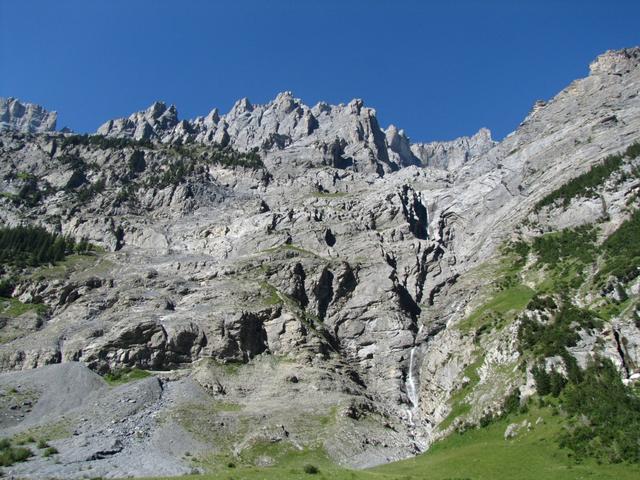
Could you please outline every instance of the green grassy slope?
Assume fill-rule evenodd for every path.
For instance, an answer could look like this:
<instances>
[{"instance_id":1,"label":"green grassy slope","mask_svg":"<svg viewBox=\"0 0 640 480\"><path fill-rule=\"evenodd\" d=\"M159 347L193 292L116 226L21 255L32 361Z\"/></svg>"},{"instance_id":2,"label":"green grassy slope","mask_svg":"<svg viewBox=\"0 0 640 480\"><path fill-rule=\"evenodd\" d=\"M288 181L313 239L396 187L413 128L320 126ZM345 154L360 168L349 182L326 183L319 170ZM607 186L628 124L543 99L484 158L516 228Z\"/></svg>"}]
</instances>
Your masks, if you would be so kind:
<instances>
[{"instance_id":1,"label":"green grassy slope","mask_svg":"<svg viewBox=\"0 0 640 480\"><path fill-rule=\"evenodd\" d=\"M560 417L551 415L549 409L541 410L532 409L530 413L509 419L502 420L483 428L468 431L463 434L455 434L436 444L426 453L411 459L390 464L374 469L375 472L387 474L389 478L437 480L467 479L472 480L542 480L615 479L640 479L640 465L616 464L599 465L593 461L584 462L579 464L568 457L568 450L559 450L555 439L560 429ZM520 421L527 419L533 424L530 432L525 430L512 440L504 440L504 432L509 423ZM536 425L537 418L542 418L544 423Z\"/></svg>"}]
</instances>

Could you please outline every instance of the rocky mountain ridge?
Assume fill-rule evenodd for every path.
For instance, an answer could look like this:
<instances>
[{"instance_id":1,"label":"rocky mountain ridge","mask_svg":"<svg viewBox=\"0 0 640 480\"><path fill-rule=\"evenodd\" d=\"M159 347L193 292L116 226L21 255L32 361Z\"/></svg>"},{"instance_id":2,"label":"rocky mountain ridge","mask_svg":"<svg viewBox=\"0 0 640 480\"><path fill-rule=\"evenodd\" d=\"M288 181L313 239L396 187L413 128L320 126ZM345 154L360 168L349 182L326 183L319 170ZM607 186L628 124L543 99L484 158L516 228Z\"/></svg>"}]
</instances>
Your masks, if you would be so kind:
<instances>
[{"instance_id":1,"label":"rocky mountain ridge","mask_svg":"<svg viewBox=\"0 0 640 480\"><path fill-rule=\"evenodd\" d=\"M403 131L391 126L386 132L381 129L374 110L364 106L363 100L355 99L345 105L331 105L321 102L311 108L288 92L282 92L272 101L263 105L254 105L246 98L237 101L227 114L222 115L215 108L206 116L188 120L179 120L177 108L158 101L144 111L135 113L128 117L108 121L101 126L96 133L110 137L154 140L169 144L177 142L228 145L241 151L256 149L265 153L266 165L271 168L283 162L290 168L292 164L304 162L306 166L329 166L383 174L410 165L426 165L446 168L445 157L455 155L455 167L475 157L494 146L488 130L482 129L476 136L448 142L435 142L429 145L413 145Z\"/></svg>"},{"instance_id":2,"label":"rocky mountain ridge","mask_svg":"<svg viewBox=\"0 0 640 480\"><path fill-rule=\"evenodd\" d=\"M540 243L545 234L594 225L602 242L631 218L638 199L637 157L624 154L611 177L563 203L539 203L613 154L627 151L640 137L640 48L605 53L592 64L590 76L577 80L548 102L539 102L514 133L497 144L485 129L474 136L444 143L414 144L395 126L381 131L373 111L356 99L347 105L307 107L287 92L264 106L240 100L229 113L180 122L175 108L157 103L145 111L105 123L94 137L51 132L28 135L16 129L0 133L0 222L6 226L36 224L51 232L87 240L101 251L73 257L57 266L3 272L4 278L15 273L11 301L43 307L3 320L0 368L9 372L78 362L101 374L132 368L150 369L156 377L122 389L141 389L138 403L113 410L118 424L130 408L141 418L152 412L167 421L110 426L109 409L98 420L82 422L95 407L81 400L68 415L76 435L60 439L61 466L37 466L55 475L79 476L78 457L97 475L184 473L190 470L183 452L233 454L260 442L288 442L299 447L320 446L336 461L360 468L421 452L439 437L501 410L504 398L517 389L524 398L535 390L532 369L537 359L521 348L519 329L525 318L539 319L543 313L525 308L539 291L544 271L532 253L505 278L503 247L510 242ZM581 340L567 350L582 362L596 354L611 358L628 381L640 363L639 332L633 319L639 287L635 277L611 287L632 299L599 329L580 330ZM608 286L597 292L590 283L574 295L582 307L609 302ZM52 420L27 415L3 423L12 434ZM141 449L164 459L157 464L137 465L131 461ZM504 311L490 302L512 294L520 300ZM186 440L184 451L160 443L162 435ZM15 471L35 478L43 472L26 463ZM214 418L224 427L203 429ZM627 339L623 356L616 342ZM560 363L549 356L549 368ZM43 381L35 372L34 386Z\"/></svg>"}]
</instances>

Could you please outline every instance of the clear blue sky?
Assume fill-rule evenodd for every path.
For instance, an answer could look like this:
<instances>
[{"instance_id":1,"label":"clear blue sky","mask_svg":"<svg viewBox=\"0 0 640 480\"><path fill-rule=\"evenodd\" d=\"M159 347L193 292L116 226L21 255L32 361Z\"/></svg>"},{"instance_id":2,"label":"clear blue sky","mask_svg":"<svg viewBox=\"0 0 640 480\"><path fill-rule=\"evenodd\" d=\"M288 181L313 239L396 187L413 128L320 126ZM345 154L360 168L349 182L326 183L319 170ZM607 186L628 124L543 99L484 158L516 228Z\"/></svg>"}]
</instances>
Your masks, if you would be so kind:
<instances>
[{"instance_id":1,"label":"clear blue sky","mask_svg":"<svg viewBox=\"0 0 640 480\"><path fill-rule=\"evenodd\" d=\"M0 0L0 96L14 96L59 111L59 128L66 125L77 131L94 131L103 121L139 110L159 99L176 105L182 119L206 114L214 105L226 112L236 99L247 96L254 103L265 103L282 90L291 90L310 105L322 100L339 104L357 96L376 109L382 126L393 123L406 130L414 141L444 139L472 133L486 125L499 138L514 130L537 98L548 99L574 79L588 74L588 63L604 50L640 44L640 0L479 0L473 1L379 0Z\"/></svg>"}]
</instances>

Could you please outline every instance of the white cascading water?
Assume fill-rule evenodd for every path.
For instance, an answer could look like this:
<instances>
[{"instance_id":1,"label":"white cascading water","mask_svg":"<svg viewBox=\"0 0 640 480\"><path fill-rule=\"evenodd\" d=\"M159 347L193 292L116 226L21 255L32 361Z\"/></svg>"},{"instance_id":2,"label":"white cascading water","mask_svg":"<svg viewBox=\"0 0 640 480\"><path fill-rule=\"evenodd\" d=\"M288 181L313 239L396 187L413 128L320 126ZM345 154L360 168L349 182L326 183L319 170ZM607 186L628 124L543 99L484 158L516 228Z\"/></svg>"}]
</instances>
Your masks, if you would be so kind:
<instances>
[{"instance_id":1,"label":"white cascading water","mask_svg":"<svg viewBox=\"0 0 640 480\"><path fill-rule=\"evenodd\" d=\"M418 407L419 399L415 371L414 373L416 351L418 347L415 343L410 352L410 359L408 373L407 371L406 388L407 396L411 405L407 410L408 421L411 426L414 426L413 416ZM421 325L415 338L417 339L422 329Z\"/></svg>"}]
</instances>

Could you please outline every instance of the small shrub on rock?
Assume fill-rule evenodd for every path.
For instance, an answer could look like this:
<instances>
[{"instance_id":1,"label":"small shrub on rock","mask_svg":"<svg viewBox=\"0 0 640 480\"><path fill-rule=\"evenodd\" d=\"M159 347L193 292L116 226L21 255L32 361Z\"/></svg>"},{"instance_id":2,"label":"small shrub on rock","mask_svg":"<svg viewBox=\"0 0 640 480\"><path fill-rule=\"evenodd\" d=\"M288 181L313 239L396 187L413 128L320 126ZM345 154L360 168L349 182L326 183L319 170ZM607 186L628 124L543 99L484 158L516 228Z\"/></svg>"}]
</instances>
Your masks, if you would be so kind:
<instances>
[{"instance_id":1,"label":"small shrub on rock","mask_svg":"<svg viewBox=\"0 0 640 480\"><path fill-rule=\"evenodd\" d=\"M43 455L45 457L49 457L53 455L58 453L58 450L54 447L49 447L44 450Z\"/></svg>"},{"instance_id":2,"label":"small shrub on rock","mask_svg":"<svg viewBox=\"0 0 640 480\"><path fill-rule=\"evenodd\" d=\"M20 447L12 447L9 441L2 441L0 444L0 466L10 466L16 463L25 461L32 456L32 452L28 448Z\"/></svg>"},{"instance_id":3,"label":"small shrub on rock","mask_svg":"<svg viewBox=\"0 0 640 480\"><path fill-rule=\"evenodd\" d=\"M306 464L305 466L304 464L303 471L307 474L318 474L319 472L319 468L314 465L310 464Z\"/></svg>"}]
</instances>

